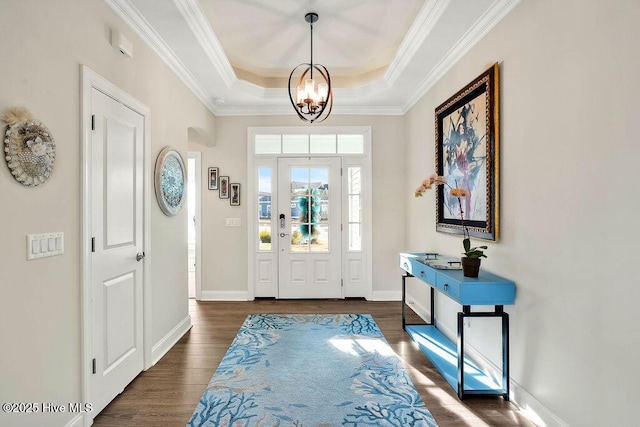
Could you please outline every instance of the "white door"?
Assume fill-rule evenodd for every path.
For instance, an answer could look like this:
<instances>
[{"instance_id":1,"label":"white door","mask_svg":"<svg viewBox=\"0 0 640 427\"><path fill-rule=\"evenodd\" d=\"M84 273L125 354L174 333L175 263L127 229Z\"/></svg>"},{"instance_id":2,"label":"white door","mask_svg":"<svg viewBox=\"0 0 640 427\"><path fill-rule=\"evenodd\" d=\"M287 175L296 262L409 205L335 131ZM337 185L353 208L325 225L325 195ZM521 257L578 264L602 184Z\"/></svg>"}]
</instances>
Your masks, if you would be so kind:
<instances>
[{"instance_id":1,"label":"white door","mask_svg":"<svg viewBox=\"0 0 640 427\"><path fill-rule=\"evenodd\" d=\"M144 250L143 239L144 117L131 109L92 88L91 102L94 125L91 140L92 165L91 192L92 268L92 350L94 373L92 377L93 409L97 414L143 370L143 272Z\"/></svg>"},{"instance_id":2,"label":"white door","mask_svg":"<svg viewBox=\"0 0 640 427\"><path fill-rule=\"evenodd\" d=\"M200 282L201 276L199 263L201 253L200 242L200 209L201 203L200 199L201 195L201 152L188 152L187 179L187 205L188 213L187 217L188 241L188 254L187 258L188 266L188 298L200 299Z\"/></svg>"},{"instance_id":3,"label":"white door","mask_svg":"<svg viewBox=\"0 0 640 427\"><path fill-rule=\"evenodd\" d=\"M278 158L278 207L277 230L279 251L278 256L278 298L342 298L341 267L341 159L337 157L323 158Z\"/></svg>"}]
</instances>

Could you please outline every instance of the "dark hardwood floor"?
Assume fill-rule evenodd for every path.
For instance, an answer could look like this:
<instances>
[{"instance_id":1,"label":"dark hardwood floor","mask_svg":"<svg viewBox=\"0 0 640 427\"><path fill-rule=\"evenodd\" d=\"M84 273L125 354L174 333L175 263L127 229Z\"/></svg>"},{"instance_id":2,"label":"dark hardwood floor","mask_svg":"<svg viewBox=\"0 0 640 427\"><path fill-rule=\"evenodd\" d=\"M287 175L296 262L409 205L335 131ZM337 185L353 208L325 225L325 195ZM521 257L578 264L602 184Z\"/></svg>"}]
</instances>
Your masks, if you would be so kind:
<instances>
[{"instance_id":1,"label":"dark hardwood floor","mask_svg":"<svg viewBox=\"0 0 640 427\"><path fill-rule=\"evenodd\" d=\"M440 426L535 426L516 409L516 407L500 398L471 398L461 402L451 388L419 350L415 348L401 327L400 302L370 302L362 300L276 300L269 299L250 302L198 302L190 299L190 311L193 327L156 365L141 374L95 418L94 426L184 426L189 420L198 401L241 325L248 314L271 313L368 313L373 316L390 345L401 358L422 398Z\"/></svg>"}]
</instances>

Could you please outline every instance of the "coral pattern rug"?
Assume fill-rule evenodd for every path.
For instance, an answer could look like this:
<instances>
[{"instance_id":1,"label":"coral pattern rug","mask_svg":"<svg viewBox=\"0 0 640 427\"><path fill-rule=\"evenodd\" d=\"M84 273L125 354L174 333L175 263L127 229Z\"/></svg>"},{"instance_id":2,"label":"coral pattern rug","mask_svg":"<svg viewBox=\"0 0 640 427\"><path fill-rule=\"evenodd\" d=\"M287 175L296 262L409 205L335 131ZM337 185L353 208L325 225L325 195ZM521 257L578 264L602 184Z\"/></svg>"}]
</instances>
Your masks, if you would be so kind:
<instances>
[{"instance_id":1,"label":"coral pattern rug","mask_svg":"<svg viewBox=\"0 0 640 427\"><path fill-rule=\"evenodd\" d=\"M248 316L221 362L197 406L188 426L324 426L436 426L435 421L423 402L396 354L392 351L372 317L366 314L315 315L252 315Z\"/></svg>"}]
</instances>

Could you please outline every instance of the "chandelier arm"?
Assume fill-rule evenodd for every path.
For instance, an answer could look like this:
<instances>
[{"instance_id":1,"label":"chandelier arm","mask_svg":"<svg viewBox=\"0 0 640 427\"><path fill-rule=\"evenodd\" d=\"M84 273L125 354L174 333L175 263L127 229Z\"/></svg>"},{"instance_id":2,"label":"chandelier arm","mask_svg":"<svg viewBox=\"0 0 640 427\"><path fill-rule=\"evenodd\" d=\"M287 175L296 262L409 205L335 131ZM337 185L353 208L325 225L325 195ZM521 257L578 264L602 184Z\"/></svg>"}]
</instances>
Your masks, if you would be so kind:
<instances>
[{"instance_id":1,"label":"chandelier arm","mask_svg":"<svg viewBox=\"0 0 640 427\"><path fill-rule=\"evenodd\" d=\"M330 75L326 67L321 64L316 64L311 68L314 68L319 72L328 84L327 98L325 104L321 108L314 116L314 118L310 120L312 124L313 123L320 123L327 119L332 110L333 98L332 92ZM326 109L328 103L329 105L329 109L324 117L322 116Z\"/></svg>"},{"instance_id":2,"label":"chandelier arm","mask_svg":"<svg viewBox=\"0 0 640 427\"><path fill-rule=\"evenodd\" d=\"M310 67L311 64L307 63L301 63L293 69L291 73L290 73L288 86L289 90L289 98L291 103L299 118L306 122L310 120L304 116L298 108L296 103L293 98L291 91L291 80L294 74L300 67L305 66ZM296 90L297 92L297 87L303 80L306 75L309 71L309 67L303 73L298 82L298 85L296 85Z\"/></svg>"}]
</instances>

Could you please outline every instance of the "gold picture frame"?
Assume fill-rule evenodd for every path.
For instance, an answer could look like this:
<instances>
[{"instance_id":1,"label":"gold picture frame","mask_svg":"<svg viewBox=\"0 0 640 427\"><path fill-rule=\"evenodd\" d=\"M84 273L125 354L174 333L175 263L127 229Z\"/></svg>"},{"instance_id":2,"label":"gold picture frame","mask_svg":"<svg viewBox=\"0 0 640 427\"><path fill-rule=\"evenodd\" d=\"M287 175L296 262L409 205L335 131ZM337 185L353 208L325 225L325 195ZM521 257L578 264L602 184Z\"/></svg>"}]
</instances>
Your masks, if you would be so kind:
<instances>
[{"instance_id":1,"label":"gold picture frame","mask_svg":"<svg viewBox=\"0 0 640 427\"><path fill-rule=\"evenodd\" d=\"M471 237L493 241L497 241L499 236L499 155L499 65L496 63L435 109L436 174L440 176L444 176L449 187L466 189L468 194L459 204L457 197L450 195L446 186L436 186L436 231L453 234L463 234L463 221Z\"/></svg>"}]
</instances>

